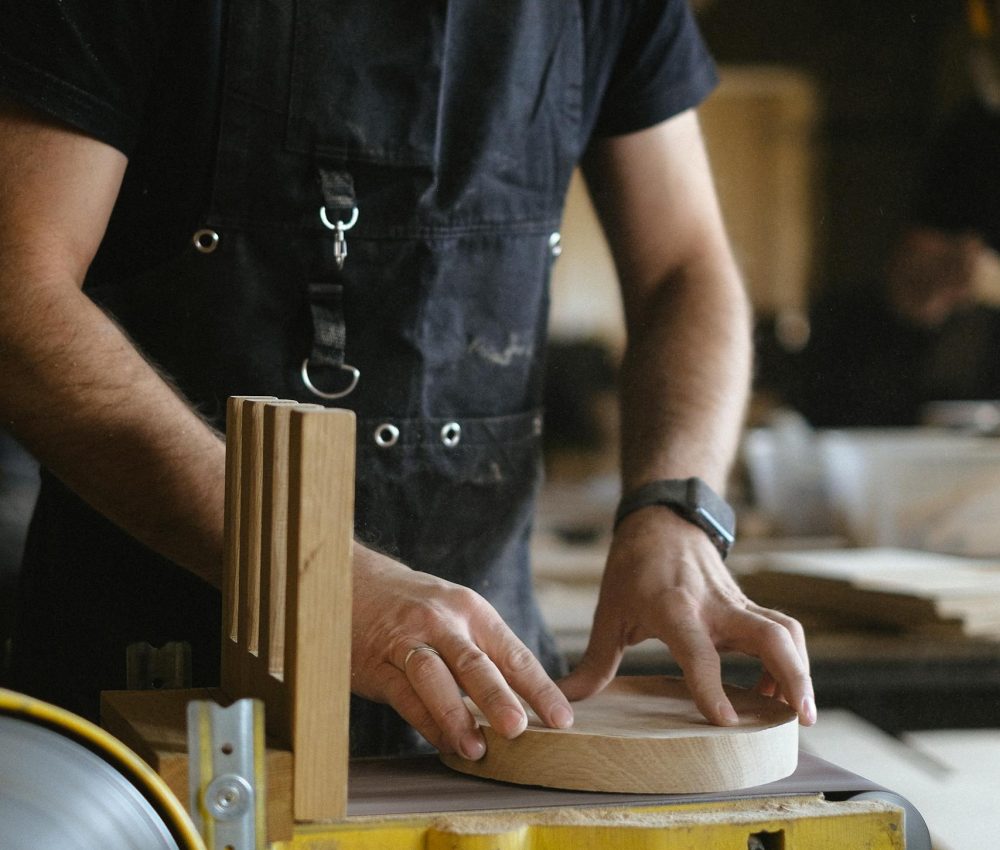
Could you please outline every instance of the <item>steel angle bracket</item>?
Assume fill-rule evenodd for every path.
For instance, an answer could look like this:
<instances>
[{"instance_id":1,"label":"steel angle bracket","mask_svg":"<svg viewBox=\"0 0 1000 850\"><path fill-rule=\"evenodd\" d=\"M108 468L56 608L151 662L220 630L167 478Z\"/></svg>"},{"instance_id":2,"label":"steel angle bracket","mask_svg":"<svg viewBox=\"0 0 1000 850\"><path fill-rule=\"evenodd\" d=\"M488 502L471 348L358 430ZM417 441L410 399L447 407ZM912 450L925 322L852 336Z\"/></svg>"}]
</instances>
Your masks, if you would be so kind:
<instances>
[{"instance_id":1,"label":"steel angle bracket","mask_svg":"<svg viewBox=\"0 0 1000 850\"><path fill-rule=\"evenodd\" d=\"M264 704L257 699L240 699L226 709L207 699L188 702L187 715L190 813L209 850L266 850L266 798Z\"/></svg>"}]
</instances>

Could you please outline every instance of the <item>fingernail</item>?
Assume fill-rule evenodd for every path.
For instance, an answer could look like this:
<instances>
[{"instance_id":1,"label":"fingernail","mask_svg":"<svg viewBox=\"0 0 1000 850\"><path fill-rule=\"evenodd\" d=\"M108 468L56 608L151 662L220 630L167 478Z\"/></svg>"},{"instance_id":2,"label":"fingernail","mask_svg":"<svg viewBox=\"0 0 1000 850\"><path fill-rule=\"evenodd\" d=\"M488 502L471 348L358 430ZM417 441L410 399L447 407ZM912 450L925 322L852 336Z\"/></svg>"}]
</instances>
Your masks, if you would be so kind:
<instances>
[{"instance_id":1,"label":"fingernail","mask_svg":"<svg viewBox=\"0 0 1000 850\"><path fill-rule=\"evenodd\" d=\"M501 721L503 732L505 737L512 738L523 732L527 725L527 717L523 712L519 712L513 708L509 708L502 711L499 718Z\"/></svg>"},{"instance_id":2,"label":"fingernail","mask_svg":"<svg viewBox=\"0 0 1000 850\"><path fill-rule=\"evenodd\" d=\"M562 705L558 705L551 711L551 718L555 727L563 729L568 728L573 725L573 712L566 706Z\"/></svg>"},{"instance_id":3,"label":"fingernail","mask_svg":"<svg viewBox=\"0 0 1000 850\"><path fill-rule=\"evenodd\" d=\"M813 697L807 696L802 700L801 709L801 715L805 725L814 725L817 719L817 711Z\"/></svg>"},{"instance_id":4,"label":"fingernail","mask_svg":"<svg viewBox=\"0 0 1000 850\"><path fill-rule=\"evenodd\" d=\"M731 705L727 703L718 703L717 710L725 723L729 725L735 725L739 723L739 717Z\"/></svg>"},{"instance_id":5,"label":"fingernail","mask_svg":"<svg viewBox=\"0 0 1000 850\"><path fill-rule=\"evenodd\" d=\"M486 746L481 734L478 732L468 732L462 738L460 744L460 749L462 754L466 758L474 761L482 758L486 750Z\"/></svg>"}]
</instances>

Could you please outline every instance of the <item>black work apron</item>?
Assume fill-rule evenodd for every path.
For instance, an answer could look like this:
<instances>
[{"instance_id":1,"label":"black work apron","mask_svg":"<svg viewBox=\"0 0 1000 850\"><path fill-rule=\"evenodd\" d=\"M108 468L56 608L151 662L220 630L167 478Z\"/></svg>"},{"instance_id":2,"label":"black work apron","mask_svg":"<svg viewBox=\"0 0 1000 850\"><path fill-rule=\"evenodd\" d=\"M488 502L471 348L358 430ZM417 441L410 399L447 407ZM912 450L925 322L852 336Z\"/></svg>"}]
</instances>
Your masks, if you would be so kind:
<instances>
[{"instance_id":1,"label":"black work apron","mask_svg":"<svg viewBox=\"0 0 1000 850\"><path fill-rule=\"evenodd\" d=\"M266 394L314 402L301 373L323 390L345 387L341 361L361 372L355 389L333 403L358 413L356 536L413 567L471 587L485 596L553 674L561 665L532 597L527 543L539 473L542 373L550 271L566 187L580 148L582 29L577 4L542 1L433 3L299 0L295 4L232 0L229 6L218 143L210 196L200 238L152 270L137 268L135 222L150 211L117 211L87 283L88 292L123 324L145 352L176 380L192 403L221 428L229 394ZM55 688L26 676L33 689L83 712L89 705L75 696L122 685L124 646L133 641L192 640L196 683L212 683L218 675L219 596L122 535L46 476L28 550L25 609L38 613L20 630L15 652L21 670L42 663L60 680ZM357 699L352 706L352 751L369 754L408 750L415 741L394 712ZM322 222L347 221L357 207L357 223L345 233L348 257L339 270L334 253L335 232Z\"/></svg>"}]
</instances>

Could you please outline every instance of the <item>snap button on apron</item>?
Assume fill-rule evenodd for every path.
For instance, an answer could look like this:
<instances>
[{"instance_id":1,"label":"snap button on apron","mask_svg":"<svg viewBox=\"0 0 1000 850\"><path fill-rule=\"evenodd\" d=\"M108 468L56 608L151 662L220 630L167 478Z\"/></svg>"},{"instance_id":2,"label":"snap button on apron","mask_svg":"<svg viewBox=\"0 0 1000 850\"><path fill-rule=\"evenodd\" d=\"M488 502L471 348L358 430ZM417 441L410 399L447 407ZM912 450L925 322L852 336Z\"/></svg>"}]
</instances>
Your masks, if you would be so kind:
<instances>
[{"instance_id":1,"label":"snap button on apron","mask_svg":"<svg viewBox=\"0 0 1000 850\"><path fill-rule=\"evenodd\" d=\"M209 254L215 251L219 243L220 238L217 232L207 228L196 230L192 237L192 243L196 250L204 254Z\"/></svg>"},{"instance_id":2,"label":"snap button on apron","mask_svg":"<svg viewBox=\"0 0 1000 850\"><path fill-rule=\"evenodd\" d=\"M399 428L390 423L382 423L374 429L374 441L379 447L386 448L390 447L396 444L399 438L400 434Z\"/></svg>"},{"instance_id":3,"label":"snap button on apron","mask_svg":"<svg viewBox=\"0 0 1000 850\"><path fill-rule=\"evenodd\" d=\"M552 256L556 257L560 256L562 252L561 239L561 233L558 231L554 231L550 236L548 242L550 251Z\"/></svg>"},{"instance_id":4,"label":"snap button on apron","mask_svg":"<svg viewBox=\"0 0 1000 850\"><path fill-rule=\"evenodd\" d=\"M461 438L461 425L457 422L449 422L443 426L440 433L442 442L445 446L449 448L453 447L459 443Z\"/></svg>"}]
</instances>

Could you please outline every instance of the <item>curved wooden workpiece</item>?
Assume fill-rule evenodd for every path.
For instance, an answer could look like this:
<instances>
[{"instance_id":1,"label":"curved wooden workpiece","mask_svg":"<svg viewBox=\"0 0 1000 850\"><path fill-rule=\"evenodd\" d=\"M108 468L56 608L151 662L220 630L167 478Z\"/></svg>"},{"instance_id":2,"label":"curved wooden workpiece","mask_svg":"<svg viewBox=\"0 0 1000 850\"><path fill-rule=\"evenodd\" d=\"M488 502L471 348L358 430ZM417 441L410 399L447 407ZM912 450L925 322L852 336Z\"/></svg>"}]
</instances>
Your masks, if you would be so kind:
<instances>
[{"instance_id":1,"label":"curved wooden workpiece","mask_svg":"<svg viewBox=\"0 0 1000 850\"><path fill-rule=\"evenodd\" d=\"M478 708L469 703L486 736L487 753L476 763L454 755L442 755L443 763L460 772L515 783L567 789L630 793L689 793L716 792L756 786L780 779L794 772L798 757L798 728L796 714L784 703L741 688L726 685L726 690L741 720L737 727L719 727L709 724L699 712L682 680L668 677L619 677L598 695L574 704L575 724L568 730L549 729L528 708L529 724L524 733L512 741L495 734Z\"/></svg>"}]
</instances>

